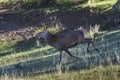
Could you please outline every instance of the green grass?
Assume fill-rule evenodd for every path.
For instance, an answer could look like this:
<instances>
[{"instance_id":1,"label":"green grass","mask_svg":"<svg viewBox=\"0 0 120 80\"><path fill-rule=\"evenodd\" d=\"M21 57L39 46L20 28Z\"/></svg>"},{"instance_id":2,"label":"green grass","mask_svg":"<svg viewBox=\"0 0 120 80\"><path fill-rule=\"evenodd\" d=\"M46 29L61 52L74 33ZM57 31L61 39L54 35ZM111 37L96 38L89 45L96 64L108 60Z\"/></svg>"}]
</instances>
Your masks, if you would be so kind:
<instances>
[{"instance_id":1,"label":"green grass","mask_svg":"<svg viewBox=\"0 0 120 80\"><path fill-rule=\"evenodd\" d=\"M8 0L0 0L0 2L8 2Z\"/></svg>"},{"instance_id":2,"label":"green grass","mask_svg":"<svg viewBox=\"0 0 120 80\"><path fill-rule=\"evenodd\" d=\"M16 41L10 41L12 42L4 41L0 41L0 46L1 44L0 49L0 53L4 52L8 52L13 50L13 47L16 43Z\"/></svg>"},{"instance_id":3,"label":"green grass","mask_svg":"<svg viewBox=\"0 0 120 80\"><path fill-rule=\"evenodd\" d=\"M95 2L95 3L90 5L91 9L90 7L90 11L89 16L83 15L84 16L83 20L82 17L80 21L83 23L87 24L96 23L94 24L99 23L103 23L99 25L101 25L101 29L104 30L102 29L107 29L108 22L107 24L106 21L104 17L105 15L107 18L107 15L103 14L99 14L102 13L108 10L113 6L116 1L117 0L110 0L112 1L106 0L101 1ZM63 5L59 6L55 5L57 6L46 7L48 8L42 8L43 11L48 12L46 11L50 11L50 15L52 13L57 13L55 12L59 13L61 11L65 12L66 11L70 11L74 13L74 11L81 10L87 7L88 7L88 6L87 2L82 3L84 2L80 3L81 4L76 3L78 4L72 4L67 7L68 4L67 3ZM12 47L16 44L14 44L15 42L8 44L10 42L6 42L0 41L1 46L0 47L0 52L6 51L10 51L14 49L14 47ZM19 13L23 13L22 14L24 18L25 16L32 13L33 15L34 11L36 14L36 12L40 13L41 9L41 8L37 9L34 9L26 10L22 12ZM0 0L3 1L8 1L6 0ZM104 16L99 16L102 15ZM25 20L27 19L22 19ZM94 19L95 17L95 21Z\"/></svg>"},{"instance_id":4,"label":"green grass","mask_svg":"<svg viewBox=\"0 0 120 80\"><path fill-rule=\"evenodd\" d=\"M103 66L109 65L114 62L114 59L118 64L120 55L119 53L120 41L120 30L118 30L116 31L102 33L103 35L96 37L94 41L97 48L99 48L100 52L100 53L95 52L92 47L91 50L91 54L86 54L86 44L76 46L76 47L70 49L70 50L72 53L72 54L76 55L81 58L81 61L78 63L72 58L65 54L67 53L64 53L63 55L62 66L62 70L66 72L67 70L68 72L66 75L64 72L61 76L66 77L67 78L62 80L69 80L68 79L70 78L68 77L74 73L73 78L81 78L77 74L76 72L70 72L69 71L73 70L77 70L77 71L85 69L91 69L97 67L95 66L105 65ZM52 71L53 75L57 68L56 65L58 64L59 56L59 52L51 47L49 46L38 49L33 49L29 51L21 52L18 53L14 52L7 55L0 55L0 70L3 71L9 75L10 72L11 74L11 71L16 71L17 69L17 73L15 74L21 74L21 72L24 76L25 78L25 75L29 77L31 75L35 77L33 78L41 78L41 80L46 76L46 78L51 77L51 80L53 79L54 80L54 78L51 74L49 75L44 75L44 77L40 77L36 75L38 75L47 73L51 73ZM18 69L20 68L16 69L14 66L19 63L21 63L22 68ZM96 80L95 76L93 76L95 74L91 74L89 73L87 77L90 77L89 74L92 75L95 79L92 80ZM109 80L109 76L108 79L106 80ZM84 77L86 76L84 75L83 75ZM61 77L59 77L61 80ZM112 74L111 72L110 75ZM64 76L65 74L66 76ZM68 74L69 76L67 76ZM103 80L105 80L104 78ZM104 74L104 71L103 72ZM77 76L79 77L76 77ZM56 80L56 77L55 78Z\"/></svg>"},{"instance_id":5,"label":"green grass","mask_svg":"<svg viewBox=\"0 0 120 80\"><path fill-rule=\"evenodd\" d=\"M63 72L62 74L57 73L57 67L59 59L59 52L55 49L49 46L46 46L42 48L38 48L36 49L32 48L31 50L27 51L25 51L17 52L13 50L12 52L4 52L0 53L0 74L2 75L0 78L0 80L10 80L8 79L15 80L13 79L22 80L120 80L120 76L119 78L120 72L120 30L118 30L109 32L108 31L101 33L99 33L97 37L97 34L94 40L95 44L95 45L100 51L100 53L94 51L92 47L90 47L90 52L92 53L88 54L86 52L86 45L88 44L79 45L75 46L75 47L70 49L70 50L72 53L73 54L79 57L80 57L81 61L80 62L76 62L73 58L69 57L64 51L63 55L62 64L62 68L61 68ZM111 7L115 2L115 0L110 1L106 0L107 1L97 2L93 5L91 5L92 9L93 12L97 12L98 9L103 9L99 11L101 13L105 11L110 9ZM74 5L65 9L71 10L76 8L79 9L87 7L87 6L86 2L85 4ZM6 43L0 42L1 47L3 50L7 50L13 46ZM54 11L58 11L58 7L51 7L54 13ZM18 64L21 63L22 68L16 68L14 67ZM93 9L97 6L97 10ZM101 67L101 65L105 66L105 68ZM48 10L48 8L44 8L47 10ZM29 14L29 11L28 13L25 14ZM13 73L12 75L10 74Z\"/></svg>"},{"instance_id":6,"label":"green grass","mask_svg":"<svg viewBox=\"0 0 120 80\"><path fill-rule=\"evenodd\" d=\"M116 65L117 66L110 66L105 68L103 67L99 67L94 69L88 70L75 71L71 71L69 73L69 71L61 74L55 73L57 74L53 73L55 74L46 74L38 76L32 77L30 77L30 80L119 80L120 78L119 74L120 75L119 69L120 71L120 66Z\"/></svg>"},{"instance_id":7,"label":"green grass","mask_svg":"<svg viewBox=\"0 0 120 80\"><path fill-rule=\"evenodd\" d=\"M51 48L49 45L48 47L44 47L40 49L36 49L28 51L16 53L17 52L10 52L12 53L5 56L1 56L0 59L1 62L6 63L6 65L1 65L4 66L17 63L20 61L16 62L17 60L15 59L21 59L22 62L25 62L26 60L20 58L24 57L22 58L26 57L27 58L28 56L29 60L26 61L28 61L32 59L30 58L31 56L33 61L34 59L33 58L34 54L36 54L40 52L43 52L49 49L51 49ZM43 57L41 55L43 54L39 54L39 55L35 55L36 59L37 59L41 57L39 56ZM9 62L9 63L7 62L8 60ZM13 58L12 60L10 59ZM38 58L36 57L38 56ZM3 52L3 54L4 54L4 53ZM9 61L9 60L10 60L11 61Z\"/></svg>"},{"instance_id":8,"label":"green grass","mask_svg":"<svg viewBox=\"0 0 120 80\"><path fill-rule=\"evenodd\" d=\"M27 76L23 77L19 76L19 77L13 72L11 76L8 74L6 74L0 77L1 80L17 80L15 79L20 80L120 80L120 66L118 65L110 65L112 66L102 67L102 66L92 69L88 70L74 71L69 71L61 73L44 74L43 75Z\"/></svg>"}]
</instances>

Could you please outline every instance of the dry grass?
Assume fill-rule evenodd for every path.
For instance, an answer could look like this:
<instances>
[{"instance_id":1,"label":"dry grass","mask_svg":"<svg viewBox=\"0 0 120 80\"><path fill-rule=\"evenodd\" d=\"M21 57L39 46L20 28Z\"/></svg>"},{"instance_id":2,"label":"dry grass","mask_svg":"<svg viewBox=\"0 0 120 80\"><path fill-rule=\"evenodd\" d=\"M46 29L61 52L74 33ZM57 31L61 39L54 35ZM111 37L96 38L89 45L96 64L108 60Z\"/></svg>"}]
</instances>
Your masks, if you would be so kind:
<instances>
[{"instance_id":1,"label":"dry grass","mask_svg":"<svg viewBox=\"0 0 120 80\"><path fill-rule=\"evenodd\" d=\"M106 68L102 66L92 69L88 70L74 71L70 71L62 73L56 72L57 73L47 74L41 75L27 76L27 75L23 77L22 78L14 73L13 73L10 75L5 73L5 74L0 77L0 80L120 80L120 75L119 77L120 73L120 66L118 65L114 65L116 66L110 65L112 66L107 66Z\"/></svg>"}]
</instances>

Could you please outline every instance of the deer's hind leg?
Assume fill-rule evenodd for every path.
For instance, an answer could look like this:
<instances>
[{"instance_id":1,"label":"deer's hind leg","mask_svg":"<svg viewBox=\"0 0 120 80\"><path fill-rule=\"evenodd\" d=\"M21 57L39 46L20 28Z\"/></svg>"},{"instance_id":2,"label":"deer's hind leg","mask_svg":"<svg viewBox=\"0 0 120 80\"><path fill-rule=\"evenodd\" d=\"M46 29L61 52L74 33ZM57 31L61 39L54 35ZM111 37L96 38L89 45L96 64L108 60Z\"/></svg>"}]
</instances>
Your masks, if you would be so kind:
<instances>
[{"instance_id":1,"label":"deer's hind leg","mask_svg":"<svg viewBox=\"0 0 120 80\"><path fill-rule=\"evenodd\" d=\"M96 48L95 47L94 43L93 43L92 39L88 38L86 38L81 42L84 43L88 43L87 50L88 53L90 53L89 49L90 45L90 43L91 43L94 49L95 50L99 52L100 51Z\"/></svg>"},{"instance_id":2,"label":"deer's hind leg","mask_svg":"<svg viewBox=\"0 0 120 80\"><path fill-rule=\"evenodd\" d=\"M93 46L94 50L98 51L98 52L100 51L96 48L95 47L95 46L92 40L91 39L91 43Z\"/></svg>"},{"instance_id":3,"label":"deer's hind leg","mask_svg":"<svg viewBox=\"0 0 120 80\"><path fill-rule=\"evenodd\" d=\"M90 48L90 42L88 42L87 51L87 53L90 53L89 46Z\"/></svg>"}]
</instances>

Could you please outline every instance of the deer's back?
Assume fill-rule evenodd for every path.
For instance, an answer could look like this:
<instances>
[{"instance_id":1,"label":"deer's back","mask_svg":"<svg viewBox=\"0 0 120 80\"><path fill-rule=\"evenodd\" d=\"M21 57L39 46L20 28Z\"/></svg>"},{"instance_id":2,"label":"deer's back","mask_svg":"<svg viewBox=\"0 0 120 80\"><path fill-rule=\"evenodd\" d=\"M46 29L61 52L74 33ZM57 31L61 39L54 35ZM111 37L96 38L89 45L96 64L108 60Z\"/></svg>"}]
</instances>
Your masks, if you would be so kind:
<instances>
[{"instance_id":1,"label":"deer's back","mask_svg":"<svg viewBox=\"0 0 120 80\"><path fill-rule=\"evenodd\" d=\"M61 47L66 47L67 48L71 47L76 44L83 40L84 39L84 35L83 31L79 30L75 31L73 31L67 32L63 34L63 33L56 34L57 37L56 44L57 45Z\"/></svg>"}]
</instances>

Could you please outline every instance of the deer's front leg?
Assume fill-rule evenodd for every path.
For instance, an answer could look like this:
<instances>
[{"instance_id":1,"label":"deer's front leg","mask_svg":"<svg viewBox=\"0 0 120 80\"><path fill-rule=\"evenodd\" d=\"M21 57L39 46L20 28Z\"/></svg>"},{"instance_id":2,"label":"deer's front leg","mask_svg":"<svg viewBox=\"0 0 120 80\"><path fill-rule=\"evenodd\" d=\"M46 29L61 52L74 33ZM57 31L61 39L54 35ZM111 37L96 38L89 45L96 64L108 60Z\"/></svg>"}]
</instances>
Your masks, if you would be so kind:
<instances>
[{"instance_id":1,"label":"deer's front leg","mask_svg":"<svg viewBox=\"0 0 120 80\"><path fill-rule=\"evenodd\" d=\"M73 55L72 55L70 51L66 49L63 50L70 56L78 60L79 60L79 58Z\"/></svg>"},{"instance_id":2,"label":"deer's front leg","mask_svg":"<svg viewBox=\"0 0 120 80\"><path fill-rule=\"evenodd\" d=\"M59 66L61 64L62 56L62 51L60 51L60 53L59 58L60 56L59 61Z\"/></svg>"}]
</instances>

